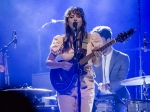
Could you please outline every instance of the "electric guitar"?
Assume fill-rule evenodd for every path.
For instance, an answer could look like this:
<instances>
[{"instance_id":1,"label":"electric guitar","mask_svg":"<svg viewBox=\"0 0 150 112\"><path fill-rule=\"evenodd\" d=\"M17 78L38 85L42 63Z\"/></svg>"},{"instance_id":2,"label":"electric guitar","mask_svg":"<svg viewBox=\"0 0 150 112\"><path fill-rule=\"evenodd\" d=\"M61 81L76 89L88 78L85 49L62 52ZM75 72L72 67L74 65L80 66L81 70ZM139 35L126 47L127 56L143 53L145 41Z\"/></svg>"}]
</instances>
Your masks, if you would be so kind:
<instances>
[{"instance_id":1,"label":"electric guitar","mask_svg":"<svg viewBox=\"0 0 150 112\"><path fill-rule=\"evenodd\" d=\"M76 64L74 64L70 69L69 71L64 70L60 68L56 69L51 69L50 72L50 77L51 83L55 90L59 92L64 92L69 90L72 89L76 82L77 82L78 78L78 74L76 72L75 68ZM135 30L131 28L131 29L125 32L119 33L117 37L112 40L101 47L96 51L101 51L101 52L105 50L107 48L113 44L117 42L123 42L131 36L136 30ZM86 65L89 59L90 59L95 56L93 51L92 53L91 53L84 57L79 61L79 65L81 69L80 71L81 75L84 74L85 74L84 69L84 65ZM72 59L69 61L68 62L72 63L73 61L73 59ZM59 62L63 61L64 60L60 60Z\"/></svg>"}]
</instances>

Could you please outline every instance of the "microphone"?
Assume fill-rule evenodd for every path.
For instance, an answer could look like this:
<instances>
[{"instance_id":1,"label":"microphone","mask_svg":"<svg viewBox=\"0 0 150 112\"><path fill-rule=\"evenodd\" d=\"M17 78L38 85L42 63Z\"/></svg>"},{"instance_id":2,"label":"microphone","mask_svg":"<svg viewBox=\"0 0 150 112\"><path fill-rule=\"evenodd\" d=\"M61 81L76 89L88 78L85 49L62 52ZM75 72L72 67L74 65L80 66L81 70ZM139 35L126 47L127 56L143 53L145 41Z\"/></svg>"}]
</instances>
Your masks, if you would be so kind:
<instances>
[{"instance_id":1,"label":"microphone","mask_svg":"<svg viewBox=\"0 0 150 112\"><path fill-rule=\"evenodd\" d=\"M17 37L15 29L14 32L14 42L13 40L14 44L14 47L16 50L17 46Z\"/></svg>"},{"instance_id":2,"label":"microphone","mask_svg":"<svg viewBox=\"0 0 150 112\"><path fill-rule=\"evenodd\" d=\"M144 48L144 52L147 52L147 46L146 37L146 33L145 31L143 40Z\"/></svg>"},{"instance_id":3,"label":"microphone","mask_svg":"<svg viewBox=\"0 0 150 112\"><path fill-rule=\"evenodd\" d=\"M73 22L73 26L75 33L77 30L77 22Z\"/></svg>"}]
</instances>

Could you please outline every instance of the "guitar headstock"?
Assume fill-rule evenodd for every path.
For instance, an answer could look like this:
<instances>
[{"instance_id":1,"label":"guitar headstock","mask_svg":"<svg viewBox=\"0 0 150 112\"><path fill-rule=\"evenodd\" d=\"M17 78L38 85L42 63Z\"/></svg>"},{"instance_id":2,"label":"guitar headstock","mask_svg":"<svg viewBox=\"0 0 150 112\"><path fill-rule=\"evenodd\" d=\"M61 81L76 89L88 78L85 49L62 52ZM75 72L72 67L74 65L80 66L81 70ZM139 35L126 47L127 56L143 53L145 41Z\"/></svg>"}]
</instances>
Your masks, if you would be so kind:
<instances>
[{"instance_id":1,"label":"guitar headstock","mask_svg":"<svg viewBox=\"0 0 150 112\"><path fill-rule=\"evenodd\" d=\"M119 33L117 37L115 38L116 42L123 42L127 39L134 33L135 33L136 30L135 30L131 28L131 29L125 32L123 32Z\"/></svg>"}]
</instances>

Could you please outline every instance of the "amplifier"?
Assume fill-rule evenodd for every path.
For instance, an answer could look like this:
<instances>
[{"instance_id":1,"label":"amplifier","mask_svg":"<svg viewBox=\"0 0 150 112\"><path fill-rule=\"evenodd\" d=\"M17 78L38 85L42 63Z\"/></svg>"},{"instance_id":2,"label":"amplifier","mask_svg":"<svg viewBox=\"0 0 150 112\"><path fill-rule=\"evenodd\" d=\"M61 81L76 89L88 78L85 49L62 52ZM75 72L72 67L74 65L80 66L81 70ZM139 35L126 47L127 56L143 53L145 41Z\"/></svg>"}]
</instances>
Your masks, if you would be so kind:
<instances>
[{"instance_id":1,"label":"amplifier","mask_svg":"<svg viewBox=\"0 0 150 112\"><path fill-rule=\"evenodd\" d=\"M42 73L32 74L32 87L35 88L40 88L54 90L52 91L56 92L53 87L50 80L50 75L49 74L51 73L47 72Z\"/></svg>"}]
</instances>

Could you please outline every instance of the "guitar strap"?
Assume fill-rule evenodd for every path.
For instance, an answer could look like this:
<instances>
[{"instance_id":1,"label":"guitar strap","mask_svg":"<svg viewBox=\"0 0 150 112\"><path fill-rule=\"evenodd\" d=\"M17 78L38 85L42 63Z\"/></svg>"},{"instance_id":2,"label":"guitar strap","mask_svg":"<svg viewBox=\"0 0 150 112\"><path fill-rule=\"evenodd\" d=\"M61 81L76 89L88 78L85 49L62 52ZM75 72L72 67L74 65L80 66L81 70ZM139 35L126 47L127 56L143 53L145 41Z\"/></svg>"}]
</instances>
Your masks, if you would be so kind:
<instances>
[{"instance_id":1,"label":"guitar strap","mask_svg":"<svg viewBox=\"0 0 150 112\"><path fill-rule=\"evenodd\" d=\"M83 55L86 56L87 50L87 46L89 38L89 34L87 32L87 34L84 38L82 42L82 47Z\"/></svg>"},{"instance_id":2,"label":"guitar strap","mask_svg":"<svg viewBox=\"0 0 150 112\"><path fill-rule=\"evenodd\" d=\"M81 43L79 48L80 50L80 54L79 58L82 59L85 55L86 57L87 50L87 46L89 38L89 34L87 33L83 39L82 43ZM75 53L74 51L74 55L75 57ZM75 45L74 46L75 48Z\"/></svg>"},{"instance_id":3,"label":"guitar strap","mask_svg":"<svg viewBox=\"0 0 150 112\"><path fill-rule=\"evenodd\" d=\"M85 37L82 42L82 49L88 50L87 49L88 39L88 35L86 39Z\"/></svg>"}]
</instances>

